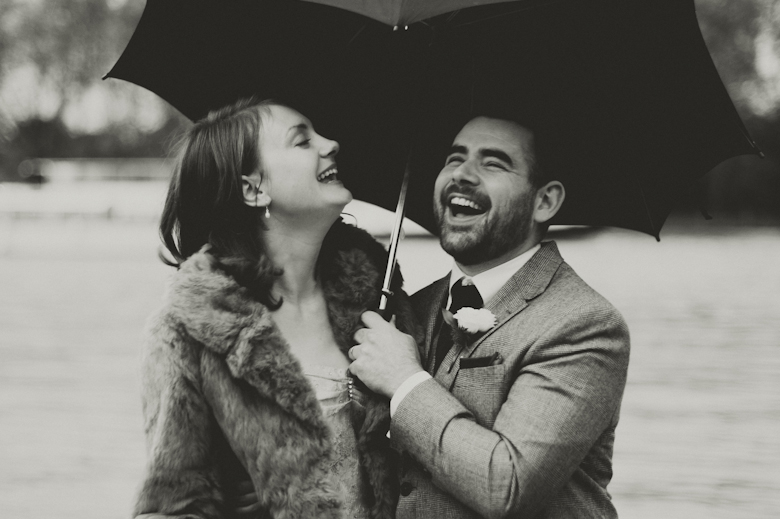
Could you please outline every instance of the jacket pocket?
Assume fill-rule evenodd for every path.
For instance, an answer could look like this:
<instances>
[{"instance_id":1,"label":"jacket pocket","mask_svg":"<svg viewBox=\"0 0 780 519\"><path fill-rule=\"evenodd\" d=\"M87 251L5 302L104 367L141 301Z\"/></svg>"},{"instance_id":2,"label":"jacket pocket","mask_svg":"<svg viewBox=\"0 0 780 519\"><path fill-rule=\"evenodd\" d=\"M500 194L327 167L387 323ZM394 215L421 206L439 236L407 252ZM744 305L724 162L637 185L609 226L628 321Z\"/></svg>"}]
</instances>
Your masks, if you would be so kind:
<instances>
[{"instance_id":1,"label":"jacket pocket","mask_svg":"<svg viewBox=\"0 0 780 519\"><path fill-rule=\"evenodd\" d=\"M480 367L460 367L452 387L452 393L475 417L477 422L484 427L492 428L499 410L506 397L506 390L507 384L505 383L506 367L503 363Z\"/></svg>"},{"instance_id":2,"label":"jacket pocket","mask_svg":"<svg viewBox=\"0 0 780 519\"><path fill-rule=\"evenodd\" d=\"M461 358L459 366L460 369L469 369L492 366L502 364L504 360L499 352L495 352L491 355L480 357L473 357Z\"/></svg>"}]
</instances>

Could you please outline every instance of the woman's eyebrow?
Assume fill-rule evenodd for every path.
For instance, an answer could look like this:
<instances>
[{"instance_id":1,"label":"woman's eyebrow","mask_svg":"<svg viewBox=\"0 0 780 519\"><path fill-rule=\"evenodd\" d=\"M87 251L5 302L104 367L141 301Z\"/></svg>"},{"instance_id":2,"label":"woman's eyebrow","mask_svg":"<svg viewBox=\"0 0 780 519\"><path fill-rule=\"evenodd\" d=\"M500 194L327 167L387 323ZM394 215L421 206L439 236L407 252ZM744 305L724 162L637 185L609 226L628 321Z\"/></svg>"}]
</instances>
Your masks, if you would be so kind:
<instances>
[{"instance_id":1,"label":"woman's eyebrow","mask_svg":"<svg viewBox=\"0 0 780 519\"><path fill-rule=\"evenodd\" d=\"M308 125L304 123L300 123L298 124L293 126L289 128L287 132L288 136L292 133L300 131L301 132L307 132L309 129Z\"/></svg>"}]
</instances>

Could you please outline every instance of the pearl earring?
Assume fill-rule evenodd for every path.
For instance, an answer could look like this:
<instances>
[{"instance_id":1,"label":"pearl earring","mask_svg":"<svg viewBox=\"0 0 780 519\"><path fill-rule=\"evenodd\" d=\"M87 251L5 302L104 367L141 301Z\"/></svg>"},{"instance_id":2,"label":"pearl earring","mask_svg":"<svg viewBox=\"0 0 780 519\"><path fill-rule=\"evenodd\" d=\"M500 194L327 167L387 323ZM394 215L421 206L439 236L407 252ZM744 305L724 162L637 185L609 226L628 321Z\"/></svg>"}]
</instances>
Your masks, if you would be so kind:
<instances>
[{"instance_id":1,"label":"pearl earring","mask_svg":"<svg viewBox=\"0 0 780 519\"><path fill-rule=\"evenodd\" d=\"M261 207L259 201L259 195L262 191L259 190L260 186L259 184L254 186L256 191L256 197L255 206L257 207ZM270 212L269 208L270 204L270 199L268 205L265 206L265 211L264 216L266 219L270 218Z\"/></svg>"}]
</instances>

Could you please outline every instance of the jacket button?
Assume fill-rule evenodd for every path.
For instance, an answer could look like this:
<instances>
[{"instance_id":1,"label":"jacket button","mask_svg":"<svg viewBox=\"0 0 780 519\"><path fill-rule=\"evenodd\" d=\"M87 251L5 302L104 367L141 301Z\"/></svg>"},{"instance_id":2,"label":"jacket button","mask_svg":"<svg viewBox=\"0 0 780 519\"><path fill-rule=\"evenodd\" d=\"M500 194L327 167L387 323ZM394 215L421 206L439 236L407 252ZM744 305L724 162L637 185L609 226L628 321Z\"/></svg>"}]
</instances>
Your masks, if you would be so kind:
<instances>
[{"instance_id":1,"label":"jacket button","mask_svg":"<svg viewBox=\"0 0 780 519\"><path fill-rule=\"evenodd\" d=\"M401 484L400 489L400 494L405 497L409 495L412 491L414 487L410 482L406 481Z\"/></svg>"}]
</instances>

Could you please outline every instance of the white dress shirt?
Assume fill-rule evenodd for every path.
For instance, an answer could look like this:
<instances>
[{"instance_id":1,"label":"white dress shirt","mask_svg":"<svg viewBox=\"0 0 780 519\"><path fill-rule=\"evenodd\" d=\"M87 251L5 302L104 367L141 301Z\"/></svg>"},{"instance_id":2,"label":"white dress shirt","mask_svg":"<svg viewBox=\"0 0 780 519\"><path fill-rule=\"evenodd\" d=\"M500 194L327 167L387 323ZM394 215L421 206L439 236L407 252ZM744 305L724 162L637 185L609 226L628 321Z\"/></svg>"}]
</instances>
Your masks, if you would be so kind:
<instances>
[{"instance_id":1,"label":"white dress shirt","mask_svg":"<svg viewBox=\"0 0 780 519\"><path fill-rule=\"evenodd\" d=\"M479 291L480 295L485 303L489 302L491 298L495 296L502 286L541 248L538 244L527 251L495 267L471 277L470 278ZM393 395L390 402L390 412L391 418L405 396L421 383L433 377L424 370L409 377L401 384ZM450 290L454 284L464 277L469 277L461 271L457 264L453 262L453 266L450 276L449 284ZM451 291L446 306L449 307L451 302Z\"/></svg>"}]
</instances>

